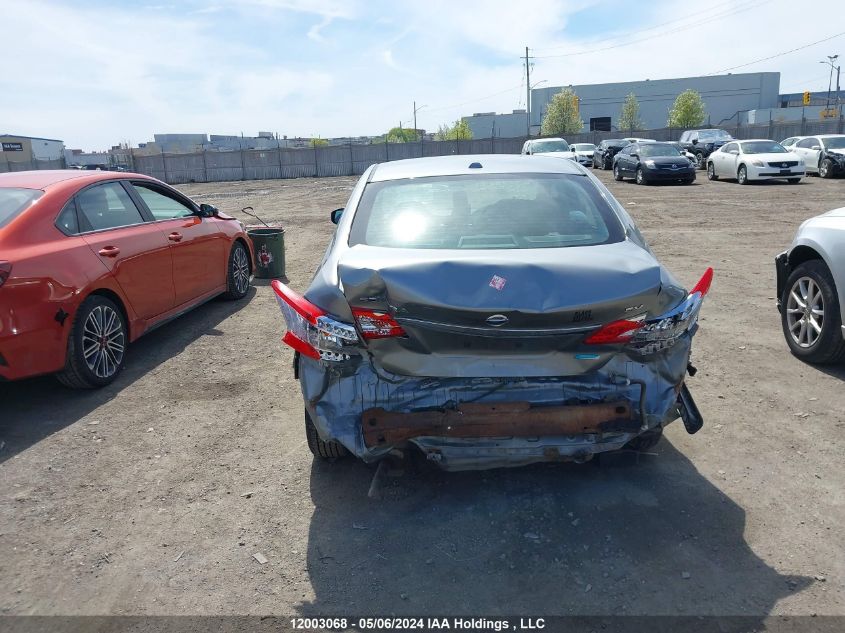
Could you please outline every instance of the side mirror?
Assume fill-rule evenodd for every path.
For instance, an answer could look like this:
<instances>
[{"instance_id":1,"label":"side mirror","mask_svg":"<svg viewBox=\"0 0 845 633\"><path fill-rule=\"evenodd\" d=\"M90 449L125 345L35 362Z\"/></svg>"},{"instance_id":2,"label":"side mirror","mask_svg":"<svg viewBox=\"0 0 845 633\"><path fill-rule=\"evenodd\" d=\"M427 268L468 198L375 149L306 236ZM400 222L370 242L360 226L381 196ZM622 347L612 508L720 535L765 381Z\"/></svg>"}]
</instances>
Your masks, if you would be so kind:
<instances>
[{"instance_id":1,"label":"side mirror","mask_svg":"<svg viewBox=\"0 0 845 633\"><path fill-rule=\"evenodd\" d=\"M730 153L734 155L739 155L739 150L730 150L729 154Z\"/></svg>"},{"instance_id":2,"label":"side mirror","mask_svg":"<svg viewBox=\"0 0 845 633\"><path fill-rule=\"evenodd\" d=\"M332 211L330 215L331 221L336 225L338 224L341 218L344 208L339 208Z\"/></svg>"},{"instance_id":3,"label":"side mirror","mask_svg":"<svg viewBox=\"0 0 845 633\"><path fill-rule=\"evenodd\" d=\"M212 205L206 203L202 203L199 208L200 212L203 217L215 217L218 213L218 209Z\"/></svg>"},{"instance_id":4,"label":"side mirror","mask_svg":"<svg viewBox=\"0 0 845 633\"><path fill-rule=\"evenodd\" d=\"M572 154L573 153L577 152L576 151L576 150L573 146L571 149Z\"/></svg>"},{"instance_id":5,"label":"side mirror","mask_svg":"<svg viewBox=\"0 0 845 633\"><path fill-rule=\"evenodd\" d=\"M637 153L631 153L631 156L634 158L639 158L639 154Z\"/></svg>"},{"instance_id":6,"label":"side mirror","mask_svg":"<svg viewBox=\"0 0 845 633\"><path fill-rule=\"evenodd\" d=\"M810 148L813 150L819 150L822 148L818 145L814 145Z\"/></svg>"},{"instance_id":7,"label":"side mirror","mask_svg":"<svg viewBox=\"0 0 845 633\"><path fill-rule=\"evenodd\" d=\"M693 145L695 145L699 143L698 139L694 139L691 141Z\"/></svg>"}]
</instances>

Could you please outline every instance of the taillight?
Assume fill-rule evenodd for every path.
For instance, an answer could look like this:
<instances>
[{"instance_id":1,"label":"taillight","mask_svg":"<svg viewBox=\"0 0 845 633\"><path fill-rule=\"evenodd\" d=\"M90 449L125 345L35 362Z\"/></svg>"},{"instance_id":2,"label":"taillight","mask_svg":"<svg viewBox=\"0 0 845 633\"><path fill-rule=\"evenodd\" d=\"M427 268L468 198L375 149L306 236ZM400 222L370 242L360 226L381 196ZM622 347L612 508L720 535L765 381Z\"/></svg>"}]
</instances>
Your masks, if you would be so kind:
<instances>
[{"instance_id":1,"label":"taillight","mask_svg":"<svg viewBox=\"0 0 845 633\"><path fill-rule=\"evenodd\" d=\"M366 309L353 307L352 312L361 331L364 339L368 340L375 339L406 336L405 330L388 314L382 312L378 312Z\"/></svg>"},{"instance_id":2,"label":"taillight","mask_svg":"<svg viewBox=\"0 0 845 633\"><path fill-rule=\"evenodd\" d=\"M310 303L303 297L275 279L271 284L287 325L287 332L282 340L295 350L308 357L326 361L341 361L350 359L349 347L359 343L359 338L354 326L333 319L318 307Z\"/></svg>"},{"instance_id":3,"label":"taillight","mask_svg":"<svg viewBox=\"0 0 845 633\"><path fill-rule=\"evenodd\" d=\"M0 261L0 286L2 286L8 278L10 276L12 267L11 263L7 261Z\"/></svg>"},{"instance_id":4,"label":"taillight","mask_svg":"<svg viewBox=\"0 0 845 633\"><path fill-rule=\"evenodd\" d=\"M643 317L636 319L627 319L612 322L598 329L585 339L585 344L611 344L624 345L643 354L653 353L671 346L685 333L696 325L699 311L704 297L709 291L713 277L713 268L708 268L702 277L680 304L668 312L655 318L647 320Z\"/></svg>"}]
</instances>

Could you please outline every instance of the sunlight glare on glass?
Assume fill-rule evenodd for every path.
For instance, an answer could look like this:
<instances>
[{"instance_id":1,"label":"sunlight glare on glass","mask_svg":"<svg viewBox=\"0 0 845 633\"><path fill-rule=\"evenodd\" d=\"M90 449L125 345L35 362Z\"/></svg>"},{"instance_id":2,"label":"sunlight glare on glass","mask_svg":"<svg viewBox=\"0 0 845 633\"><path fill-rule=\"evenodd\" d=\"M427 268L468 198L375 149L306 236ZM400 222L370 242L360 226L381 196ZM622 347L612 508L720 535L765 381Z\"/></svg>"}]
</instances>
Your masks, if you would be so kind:
<instances>
[{"instance_id":1,"label":"sunlight glare on glass","mask_svg":"<svg viewBox=\"0 0 845 633\"><path fill-rule=\"evenodd\" d=\"M396 217L393 221L391 226L395 241L401 242L412 242L416 240L426 231L428 224L428 220L423 214L413 211L405 211Z\"/></svg>"}]
</instances>

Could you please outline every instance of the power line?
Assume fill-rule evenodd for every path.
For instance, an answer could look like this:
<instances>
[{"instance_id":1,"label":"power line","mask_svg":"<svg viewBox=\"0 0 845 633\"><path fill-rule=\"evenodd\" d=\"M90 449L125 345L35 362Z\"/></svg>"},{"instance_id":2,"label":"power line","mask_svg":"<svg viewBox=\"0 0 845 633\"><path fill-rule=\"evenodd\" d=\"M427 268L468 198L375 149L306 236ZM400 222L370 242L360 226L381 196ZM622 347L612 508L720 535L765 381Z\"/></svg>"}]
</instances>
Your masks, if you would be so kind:
<instances>
[{"instance_id":1,"label":"power line","mask_svg":"<svg viewBox=\"0 0 845 633\"><path fill-rule=\"evenodd\" d=\"M581 56L629 46L649 40L655 39L701 26L751 9L763 4L765 0L758 0L744 6L738 5L732 9L710 17L694 24L687 25L649 36L595 49L560 54L536 56L539 59L556 58L577 56Z\"/></svg>"},{"instance_id":2,"label":"power line","mask_svg":"<svg viewBox=\"0 0 845 633\"><path fill-rule=\"evenodd\" d=\"M498 92L474 99L460 103L428 109L429 112L439 111L463 106L507 93L518 89L521 90L523 86L523 83L518 86L513 86L507 89Z\"/></svg>"},{"instance_id":3,"label":"power line","mask_svg":"<svg viewBox=\"0 0 845 633\"><path fill-rule=\"evenodd\" d=\"M841 32L823 39L818 40L805 45L794 48L784 52L773 55L735 66L718 70L707 74L709 75L713 75L752 65L761 62L773 59L808 48L815 45L840 37L845 34L845 32Z\"/></svg>"}]
</instances>

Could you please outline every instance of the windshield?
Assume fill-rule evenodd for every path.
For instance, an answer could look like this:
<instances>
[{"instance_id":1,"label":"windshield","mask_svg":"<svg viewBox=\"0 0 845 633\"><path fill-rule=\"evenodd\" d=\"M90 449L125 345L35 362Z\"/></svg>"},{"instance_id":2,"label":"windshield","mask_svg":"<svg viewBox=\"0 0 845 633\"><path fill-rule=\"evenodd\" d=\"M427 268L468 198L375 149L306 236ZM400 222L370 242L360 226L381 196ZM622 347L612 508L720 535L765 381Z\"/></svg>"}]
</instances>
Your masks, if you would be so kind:
<instances>
[{"instance_id":1,"label":"windshield","mask_svg":"<svg viewBox=\"0 0 845 633\"><path fill-rule=\"evenodd\" d=\"M540 141L532 143L530 148L532 153L557 152L566 152L570 151L570 146L565 140L555 140L553 141Z\"/></svg>"},{"instance_id":2,"label":"windshield","mask_svg":"<svg viewBox=\"0 0 845 633\"><path fill-rule=\"evenodd\" d=\"M703 130L699 132L698 137L700 141L731 140L732 136L725 131L721 130Z\"/></svg>"},{"instance_id":3,"label":"windshield","mask_svg":"<svg viewBox=\"0 0 845 633\"><path fill-rule=\"evenodd\" d=\"M573 148L577 151L591 151L595 150L596 146L594 144L584 143L578 143L573 145Z\"/></svg>"},{"instance_id":4,"label":"windshield","mask_svg":"<svg viewBox=\"0 0 845 633\"><path fill-rule=\"evenodd\" d=\"M829 149L845 149L845 137L833 137L831 138L824 138L822 139L826 148Z\"/></svg>"},{"instance_id":5,"label":"windshield","mask_svg":"<svg viewBox=\"0 0 845 633\"><path fill-rule=\"evenodd\" d=\"M624 237L621 225L607 201L591 181L583 176L566 174L489 174L431 177L378 182L367 185L353 221L349 242L350 246L361 244L383 247L425 249L528 249L593 245L621 241Z\"/></svg>"},{"instance_id":6,"label":"windshield","mask_svg":"<svg viewBox=\"0 0 845 633\"><path fill-rule=\"evenodd\" d=\"M4 226L41 196L43 192L39 190L20 188L0 188L0 227Z\"/></svg>"},{"instance_id":7,"label":"windshield","mask_svg":"<svg viewBox=\"0 0 845 633\"><path fill-rule=\"evenodd\" d=\"M779 143L772 141L752 141L741 143L743 153L748 154L782 153L787 153L787 150Z\"/></svg>"},{"instance_id":8,"label":"windshield","mask_svg":"<svg viewBox=\"0 0 845 633\"><path fill-rule=\"evenodd\" d=\"M671 157L676 156L680 156L678 149L671 144L653 143L644 144L639 147L639 153L641 157L661 157L666 156Z\"/></svg>"}]
</instances>

